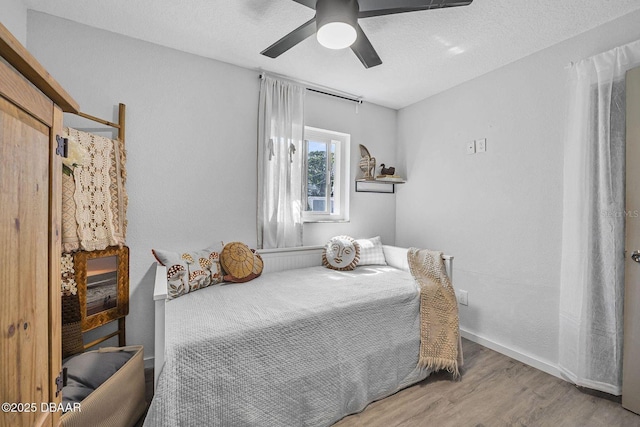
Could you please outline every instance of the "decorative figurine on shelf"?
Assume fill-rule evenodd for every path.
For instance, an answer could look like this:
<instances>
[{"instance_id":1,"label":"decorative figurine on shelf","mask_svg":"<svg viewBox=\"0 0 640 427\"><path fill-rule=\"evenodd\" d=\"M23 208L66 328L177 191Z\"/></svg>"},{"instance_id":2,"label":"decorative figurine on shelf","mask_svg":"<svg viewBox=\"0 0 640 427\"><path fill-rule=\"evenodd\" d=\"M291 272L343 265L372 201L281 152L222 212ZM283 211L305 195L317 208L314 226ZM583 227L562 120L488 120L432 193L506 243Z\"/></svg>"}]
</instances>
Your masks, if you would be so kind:
<instances>
[{"instance_id":1,"label":"decorative figurine on shelf","mask_svg":"<svg viewBox=\"0 0 640 427\"><path fill-rule=\"evenodd\" d=\"M363 178L366 180L373 180L376 178L374 177L376 166L376 159L371 156L367 148L361 144L359 144L361 156L359 163L359 168L364 172Z\"/></svg>"},{"instance_id":2,"label":"decorative figurine on shelf","mask_svg":"<svg viewBox=\"0 0 640 427\"><path fill-rule=\"evenodd\" d=\"M393 176L395 173L395 167L390 167L386 168L384 163L383 163L379 166L381 166L381 175L389 175Z\"/></svg>"}]
</instances>

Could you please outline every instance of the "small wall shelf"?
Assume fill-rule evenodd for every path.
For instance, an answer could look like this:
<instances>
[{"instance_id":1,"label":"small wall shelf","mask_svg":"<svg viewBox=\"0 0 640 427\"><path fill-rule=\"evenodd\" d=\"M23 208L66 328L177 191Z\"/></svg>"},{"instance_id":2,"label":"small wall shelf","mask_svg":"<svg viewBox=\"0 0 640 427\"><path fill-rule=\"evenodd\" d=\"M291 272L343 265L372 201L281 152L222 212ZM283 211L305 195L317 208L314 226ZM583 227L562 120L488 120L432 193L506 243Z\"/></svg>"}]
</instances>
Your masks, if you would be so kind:
<instances>
[{"instance_id":1,"label":"small wall shelf","mask_svg":"<svg viewBox=\"0 0 640 427\"><path fill-rule=\"evenodd\" d=\"M356 179L355 184L355 188L356 192L365 192L386 193L391 194L395 193L395 184L403 184L407 181L403 180L395 180L380 179L370 180L360 179Z\"/></svg>"}]
</instances>

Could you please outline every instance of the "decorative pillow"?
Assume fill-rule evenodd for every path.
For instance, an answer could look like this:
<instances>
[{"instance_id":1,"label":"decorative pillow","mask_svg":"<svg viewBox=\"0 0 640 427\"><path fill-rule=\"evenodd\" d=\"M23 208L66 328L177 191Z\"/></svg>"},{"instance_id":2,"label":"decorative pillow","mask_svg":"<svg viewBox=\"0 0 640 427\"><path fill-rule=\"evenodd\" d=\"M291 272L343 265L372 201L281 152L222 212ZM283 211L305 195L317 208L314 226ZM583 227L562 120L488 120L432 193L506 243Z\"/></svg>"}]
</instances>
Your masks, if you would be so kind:
<instances>
[{"instance_id":1,"label":"decorative pillow","mask_svg":"<svg viewBox=\"0 0 640 427\"><path fill-rule=\"evenodd\" d=\"M224 281L230 282L241 283L249 281L261 275L263 268L263 261L261 257L246 245L240 242L232 242L225 245L221 253L220 260L223 269L226 274L224 276Z\"/></svg>"},{"instance_id":2,"label":"decorative pillow","mask_svg":"<svg viewBox=\"0 0 640 427\"><path fill-rule=\"evenodd\" d=\"M358 262L358 266L367 265L387 265L380 236L378 236L368 239L359 239L355 241L360 245L360 261Z\"/></svg>"},{"instance_id":3,"label":"decorative pillow","mask_svg":"<svg viewBox=\"0 0 640 427\"><path fill-rule=\"evenodd\" d=\"M152 250L154 256L161 265L167 266L168 292L168 299L174 299L187 293L212 285L222 282L223 276L219 260L219 254L213 246L203 250L181 253L164 251L160 250Z\"/></svg>"},{"instance_id":4,"label":"decorative pillow","mask_svg":"<svg viewBox=\"0 0 640 427\"><path fill-rule=\"evenodd\" d=\"M352 237L343 235L334 237L326 244L322 254L323 265L331 269L344 271L353 270L358 264L360 257L360 245Z\"/></svg>"}]
</instances>

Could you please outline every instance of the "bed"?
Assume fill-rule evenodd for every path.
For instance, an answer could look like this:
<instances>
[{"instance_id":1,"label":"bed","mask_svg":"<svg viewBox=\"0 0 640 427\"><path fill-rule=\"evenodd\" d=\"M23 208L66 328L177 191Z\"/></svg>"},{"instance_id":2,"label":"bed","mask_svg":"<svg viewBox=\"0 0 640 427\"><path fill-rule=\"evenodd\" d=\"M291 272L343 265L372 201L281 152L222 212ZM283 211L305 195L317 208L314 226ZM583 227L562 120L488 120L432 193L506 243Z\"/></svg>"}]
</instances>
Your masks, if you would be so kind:
<instances>
[{"instance_id":1,"label":"bed","mask_svg":"<svg viewBox=\"0 0 640 427\"><path fill-rule=\"evenodd\" d=\"M146 426L231 426L238 425L281 426L327 426L349 414L361 411L371 402L385 397L426 377L430 371L417 368L419 342L419 290L408 270L405 249L383 245L388 266L363 266L351 271L335 271L320 266L322 247L261 251L265 266L262 276L250 282L216 285L166 302L166 267L158 266L156 278L156 391L145 422ZM453 257L444 256L447 273L451 275Z\"/></svg>"}]
</instances>

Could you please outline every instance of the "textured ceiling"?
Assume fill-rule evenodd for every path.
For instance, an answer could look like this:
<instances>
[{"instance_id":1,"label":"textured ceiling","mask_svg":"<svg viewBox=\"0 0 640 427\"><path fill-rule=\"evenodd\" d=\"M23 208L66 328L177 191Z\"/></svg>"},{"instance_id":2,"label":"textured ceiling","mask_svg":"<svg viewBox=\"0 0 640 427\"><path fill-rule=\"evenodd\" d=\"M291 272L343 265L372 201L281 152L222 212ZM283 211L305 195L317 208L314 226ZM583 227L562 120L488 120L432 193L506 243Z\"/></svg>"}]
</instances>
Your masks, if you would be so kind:
<instances>
[{"instance_id":1,"label":"textured ceiling","mask_svg":"<svg viewBox=\"0 0 640 427\"><path fill-rule=\"evenodd\" d=\"M117 33L249 68L258 68L362 96L367 101L398 109L454 86L631 12L640 8L640 0L475 0L470 6L400 14L364 19L360 23L382 60L383 65L366 70L350 49L335 51L324 48L312 36L274 60L258 54L281 37L313 17L315 11L290 0L26 0L29 8Z\"/></svg>"}]
</instances>

